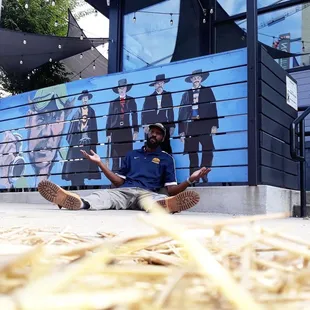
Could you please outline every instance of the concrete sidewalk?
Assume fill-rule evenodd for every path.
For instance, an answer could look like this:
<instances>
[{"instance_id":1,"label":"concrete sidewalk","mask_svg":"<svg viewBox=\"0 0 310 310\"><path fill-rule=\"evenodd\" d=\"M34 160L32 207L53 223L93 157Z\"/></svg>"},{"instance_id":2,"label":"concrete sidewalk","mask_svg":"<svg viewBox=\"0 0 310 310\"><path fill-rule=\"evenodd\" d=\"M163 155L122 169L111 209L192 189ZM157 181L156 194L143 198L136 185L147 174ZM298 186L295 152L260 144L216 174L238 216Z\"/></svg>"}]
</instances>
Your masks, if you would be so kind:
<instances>
[{"instance_id":1,"label":"concrete sidewalk","mask_svg":"<svg viewBox=\"0 0 310 310\"><path fill-rule=\"evenodd\" d=\"M263 185L257 186L239 186L195 187L188 189L198 192L200 196L200 200L198 204L189 211L192 213L211 213L215 214L222 213L232 216L237 215L244 215L267 214L283 212L292 212L294 206L299 204L300 193L296 191L269 186ZM48 202L37 192L9 192L0 194L0 198L1 202L14 204L21 203L45 205ZM84 197L94 192L94 190L83 190L79 191L72 191Z\"/></svg>"},{"instance_id":2,"label":"concrete sidewalk","mask_svg":"<svg viewBox=\"0 0 310 310\"><path fill-rule=\"evenodd\" d=\"M59 210L57 206L50 204L26 204L0 203L0 230L15 227L25 227L36 229L52 229L56 231L61 231L66 228L71 232L83 235L92 236L96 236L98 231L117 233L120 236L129 236L144 233L142 234L154 232L154 229L145 224L139 219L139 215L145 213L141 211L122 211L118 210L100 211L93 211L83 210L77 211ZM310 238L310 221L296 218L288 218L286 219L269 220L259 221L262 225L268 227L309 240ZM184 213L172 215L175 220L181 223L189 219L194 222L209 221L233 218L231 215L227 215L192 212L182 212Z\"/></svg>"}]
</instances>

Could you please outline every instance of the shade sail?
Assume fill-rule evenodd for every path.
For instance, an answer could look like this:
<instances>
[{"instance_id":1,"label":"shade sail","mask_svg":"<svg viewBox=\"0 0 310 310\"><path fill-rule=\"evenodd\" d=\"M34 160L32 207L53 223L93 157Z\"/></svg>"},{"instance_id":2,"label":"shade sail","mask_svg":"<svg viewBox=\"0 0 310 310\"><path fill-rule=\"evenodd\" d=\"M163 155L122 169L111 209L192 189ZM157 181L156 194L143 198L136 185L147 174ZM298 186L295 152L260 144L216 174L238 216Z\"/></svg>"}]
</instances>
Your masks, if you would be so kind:
<instances>
[{"instance_id":1,"label":"shade sail","mask_svg":"<svg viewBox=\"0 0 310 310\"><path fill-rule=\"evenodd\" d=\"M95 48L83 52L83 58L80 58L80 54L67 58L61 61L65 66L67 72L70 73L69 80L74 80L79 79L81 72L81 77L85 78L93 76L99 76L107 74L108 68L108 60ZM68 32L67 36L70 37L80 38L82 33L84 40L87 38L83 31L77 22L70 10L69 9L68 14L69 19ZM92 68L95 63L95 70Z\"/></svg>"},{"instance_id":2,"label":"shade sail","mask_svg":"<svg viewBox=\"0 0 310 310\"><path fill-rule=\"evenodd\" d=\"M133 13L161 2L166 1L164 0L131 0L129 1L127 0L125 5L124 8L124 14L126 14ZM84 0L88 3L105 16L109 18L109 8L108 4L111 0L110 1L104 0Z\"/></svg>"},{"instance_id":3,"label":"shade sail","mask_svg":"<svg viewBox=\"0 0 310 310\"><path fill-rule=\"evenodd\" d=\"M79 54L91 49L91 46L98 46L109 41L108 39L96 38L86 38L81 41L79 37L61 37L45 35L32 34L4 29L0 29L0 65L5 72L10 73L25 74L30 72L34 69L48 62L50 58L54 61L59 61L74 55ZM26 40L26 44L24 44L24 40ZM22 64L19 63L22 59Z\"/></svg>"},{"instance_id":4,"label":"shade sail","mask_svg":"<svg viewBox=\"0 0 310 310\"><path fill-rule=\"evenodd\" d=\"M108 18L109 16L109 7L106 0L84 0L92 6L99 12Z\"/></svg>"}]
</instances>

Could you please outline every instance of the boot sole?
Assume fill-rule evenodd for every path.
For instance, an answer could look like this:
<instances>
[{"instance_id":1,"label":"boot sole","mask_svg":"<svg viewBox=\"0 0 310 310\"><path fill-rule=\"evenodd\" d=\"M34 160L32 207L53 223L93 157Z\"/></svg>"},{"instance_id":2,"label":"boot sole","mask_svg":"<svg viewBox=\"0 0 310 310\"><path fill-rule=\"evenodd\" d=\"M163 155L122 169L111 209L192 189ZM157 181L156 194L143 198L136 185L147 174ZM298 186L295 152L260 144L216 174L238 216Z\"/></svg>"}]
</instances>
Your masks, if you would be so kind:
<instances>
[{"instance_id":1,"label":"boot sole","mask_svg":"<svg viewBox=\"0 0 310 310\"><path fill-rule=\"evenodd\" d=\"M78 195L70 192L66 191L57 185L47 180L43 180L45 181L41 181L38 185L38 190L41 195L47 200L57 205L61 210L61 208L65 208L71 210L77 210L81 209L82 201Z\"/></svg>"},{"instance_id":2,"label":"boot sole","mask_svg":"<svg viewBox=\"0 0 310 310\"><path fill-rule=\"evenodd\" d=\"M166 198L158 201L156 202L159 204L164 208L170 213L179 213L179 212L187 210L193 207L199 202L200 198L199 194L197 192L193 191L185 191L180 193L175 196Z\"/></svg>"}]
</instances>

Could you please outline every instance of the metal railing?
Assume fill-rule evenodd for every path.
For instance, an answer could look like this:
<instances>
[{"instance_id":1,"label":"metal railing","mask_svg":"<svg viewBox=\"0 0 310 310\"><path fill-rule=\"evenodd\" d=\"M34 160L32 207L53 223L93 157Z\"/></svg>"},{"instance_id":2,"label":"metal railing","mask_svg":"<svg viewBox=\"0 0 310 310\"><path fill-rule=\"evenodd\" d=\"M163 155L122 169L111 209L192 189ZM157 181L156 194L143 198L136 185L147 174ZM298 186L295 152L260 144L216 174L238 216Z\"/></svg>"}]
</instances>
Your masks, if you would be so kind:
<instances>
[{"instance_id":1,"label":"metal railing","mask_svg":"<svg viewBox=\"0 0 310 310\"><path fill-rule=\"evenodd\" d=\"M305 217L307 215L306 208L306 170L305 147L305 119L310 113L310 107L308 107L304 112L293 121L291 125L290 132L290 151L292 159L296 161L300 162L300 193L301 217ZM299 148L300 150L298 155L298 140L296 140L296 136L299 137Z\"/></svg>"}]
</instances>

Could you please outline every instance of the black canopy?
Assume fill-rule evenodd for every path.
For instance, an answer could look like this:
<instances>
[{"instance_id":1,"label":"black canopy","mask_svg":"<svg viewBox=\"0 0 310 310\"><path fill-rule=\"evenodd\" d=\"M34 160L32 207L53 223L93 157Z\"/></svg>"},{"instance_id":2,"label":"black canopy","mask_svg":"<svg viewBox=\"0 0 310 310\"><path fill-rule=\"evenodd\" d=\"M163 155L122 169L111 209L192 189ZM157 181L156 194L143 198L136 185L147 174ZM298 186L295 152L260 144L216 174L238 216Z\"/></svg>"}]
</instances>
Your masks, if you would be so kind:
<instances>
[{"instance_id":1,"label":"black canopy","mask_svg":"<svg viewBox=\"0 0 310 310\"><path fill-rule=\"evenodd\" d=\"M59 61L74 55L80 54L91 49L91 45L95 47L107 42L108 42L108 39L96 38L85 38L81 41L79 37L60 37L54 36L33 34L9 30L0 28L0 66L6 73L16 73L25 74L42 65L50 60L50 58L54 61ZM23 43L25 39L26 44Z\"/></svg>"},{"instance_id":2,"label":"black canopy","mask_svg":"<svg viewBox=\"0 0 310 310\"><path fill-rule=\"evenodd\" d=\"M124 13L125 15L131 13L136 12L145 8L164 1L166 0L126 0L126 3L124 7ZM109 17L109 7L108 2L112 1L110 0L84 0L87 2L92 6L98 11L104 15L104 16Z\"/></svg>"},{"instance_id":3,"label":"black canopy","mask_svg":"<svg viewBox=\"0 0 310 310\"><path fill-rule=\"evenodd\" d=\"M61 61L65 65L67 73L70 73L69 80L74 80L79 79L81 73L81 78L85 78L93 76L101 76L107 74L108 68L108 61L95 47L84 52L83 53L83 58L80 58L80 54L67 58ZM87 38L83 31L78 24L76 20L70 10L68 11L69 21L68 32L67 36L80 38L82 33L84 40ZM93 65L95 65L95 70L93 69Z\"/></svg>"}]
</instances>

